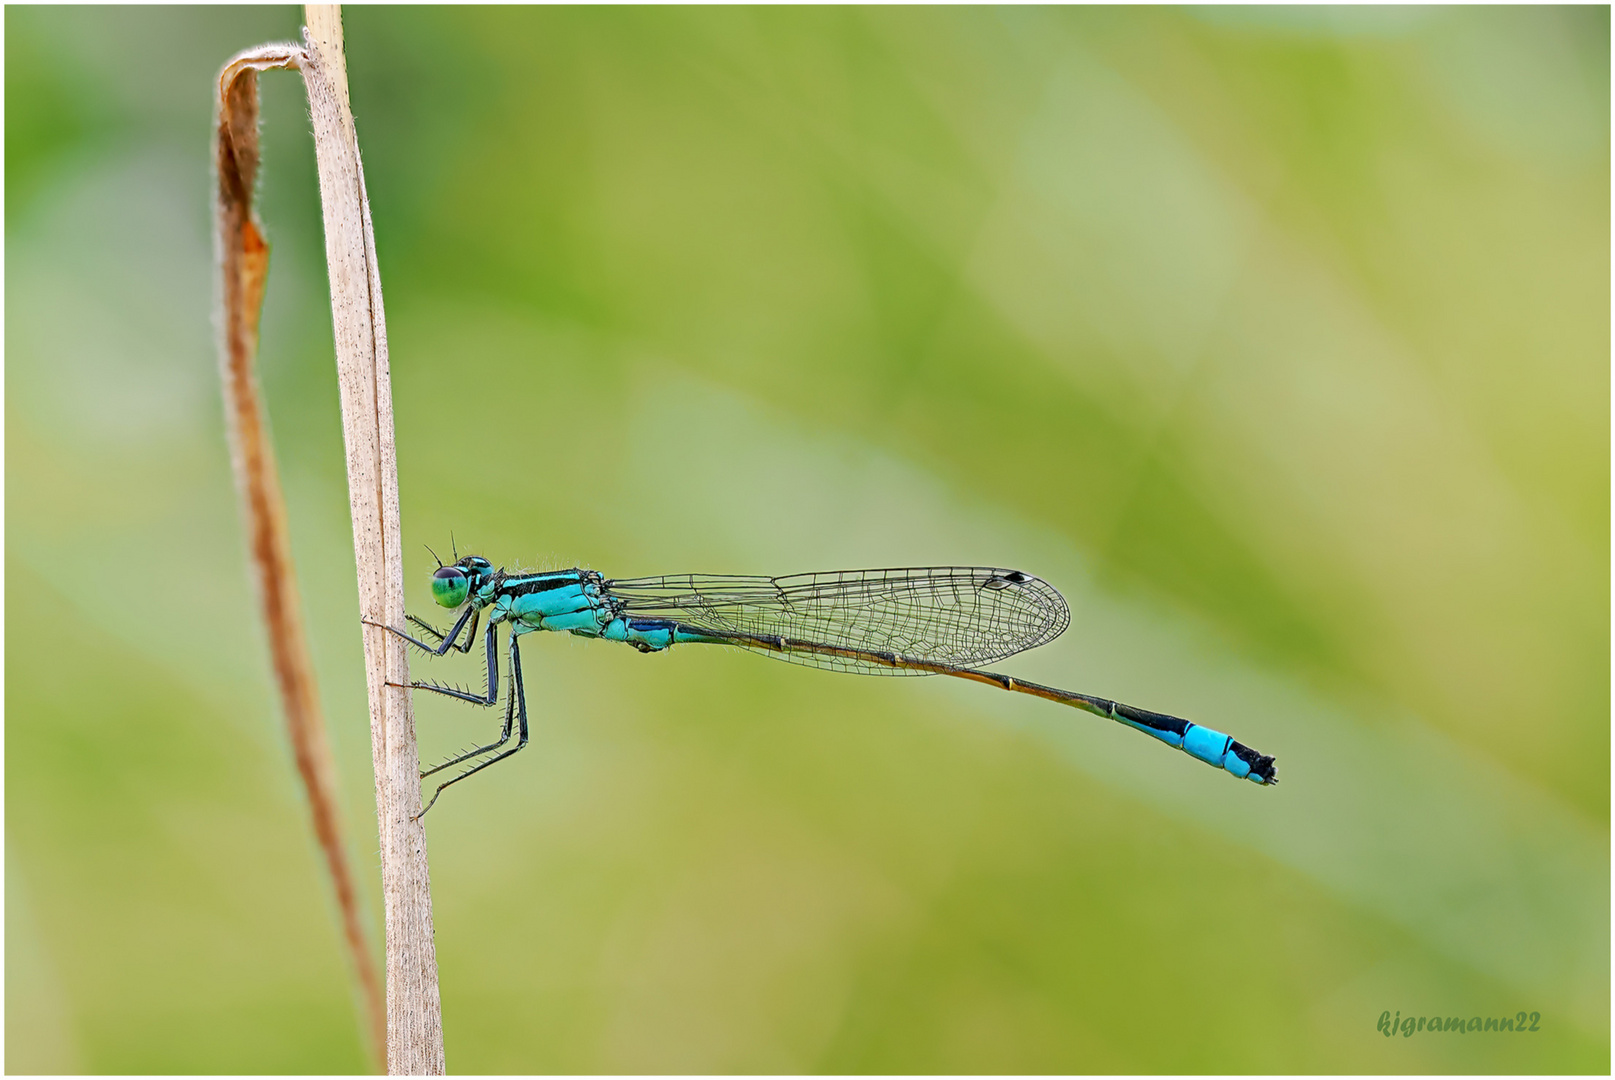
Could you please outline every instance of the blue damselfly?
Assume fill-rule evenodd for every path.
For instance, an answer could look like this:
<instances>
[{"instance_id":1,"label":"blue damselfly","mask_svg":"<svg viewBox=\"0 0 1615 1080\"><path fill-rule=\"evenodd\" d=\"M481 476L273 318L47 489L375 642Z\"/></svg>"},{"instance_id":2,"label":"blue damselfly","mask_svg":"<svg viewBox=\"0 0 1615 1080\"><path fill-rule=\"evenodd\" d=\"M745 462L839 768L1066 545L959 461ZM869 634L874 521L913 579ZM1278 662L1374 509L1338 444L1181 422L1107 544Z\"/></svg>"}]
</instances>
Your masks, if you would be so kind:
<instances>
[{"instance_id":1,"label":"blue damselfly","mask_svg":"<svg viewBox=\"0 0 1615 1080\"><path fill-rule=\"evenodd\" d=\"M413 681L411 686L482 706L496 705L499 686L496 637L499 625L509 625L509 693L500 737L421 772L423 778L461 764L475 762L437 788L423 815L449 786L525 748L529 735L519 651L520 637L536 630L560 631L629 644L646 653L685 643L730 645L790 662L841 672L895 676L948 675L1063 703L1135 728L1239 778L1263 785L1276 784L1274 760L1220 733L1182 719L1104 699L1029 682L979 668L1051 641L1069 626L1070 612L1062 596L1044 580L1012 569L961 566L834 571L776 577L687 574L635 579L611 579L587 569L512 574L475 555L436 569L430 585L437 604L461 613L446 634L411 614L407 620L434 640L429 644L396 627L385 628L432 655L471 651L485 610L486 691L481 694L435 682Z\"/></svg>"}]
</instances>

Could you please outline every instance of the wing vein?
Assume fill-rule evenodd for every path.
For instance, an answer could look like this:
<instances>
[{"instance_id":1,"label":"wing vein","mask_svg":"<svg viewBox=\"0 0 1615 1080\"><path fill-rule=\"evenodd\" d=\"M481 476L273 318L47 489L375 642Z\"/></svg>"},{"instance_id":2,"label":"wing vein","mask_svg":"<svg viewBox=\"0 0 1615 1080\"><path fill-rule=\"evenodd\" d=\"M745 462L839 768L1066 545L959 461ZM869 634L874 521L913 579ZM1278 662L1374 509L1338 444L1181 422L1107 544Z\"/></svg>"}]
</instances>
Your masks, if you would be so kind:
<instances>
[{"instance_id":1,"label":"wing vein","mask_svg":"<svg viewBox=\"0 0 1615 1080\"><path fill-rule=\"evenodd\" d=\"M690 574L606 581L606 590L629 616L660 618L737 634L790 639L874 653L889 653L952 666L977 666L994 662L1052 640L1069 625L1069 609L1060 594L1045 581L1019 571L988 567L928 567L831 571L775 577ZM927 674L829 654L789 653L757 649L760 653L807 666L882 675Z\"/></svg>"}]
</instances>

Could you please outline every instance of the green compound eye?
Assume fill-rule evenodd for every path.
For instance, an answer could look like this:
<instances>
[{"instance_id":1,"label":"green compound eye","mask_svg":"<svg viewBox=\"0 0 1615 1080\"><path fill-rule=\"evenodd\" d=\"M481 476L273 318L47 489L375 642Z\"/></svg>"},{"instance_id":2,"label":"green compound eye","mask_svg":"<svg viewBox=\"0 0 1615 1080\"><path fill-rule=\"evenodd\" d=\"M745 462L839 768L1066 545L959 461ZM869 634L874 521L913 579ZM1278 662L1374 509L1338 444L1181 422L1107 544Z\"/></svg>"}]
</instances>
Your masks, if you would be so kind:
<instances>
[{"instance_id":1,"label":"green compound eye","mask_svg":"<svg viewBox=\"0 0 1615 1080\"><path fill-rule=\"evenodd\" d=\"M469 580L461 570L455 567L441 567L433 575L431 586L434 598L439 605L448 608L454 608L465 602L469 588Z\"/></svg>"}]
</instances>

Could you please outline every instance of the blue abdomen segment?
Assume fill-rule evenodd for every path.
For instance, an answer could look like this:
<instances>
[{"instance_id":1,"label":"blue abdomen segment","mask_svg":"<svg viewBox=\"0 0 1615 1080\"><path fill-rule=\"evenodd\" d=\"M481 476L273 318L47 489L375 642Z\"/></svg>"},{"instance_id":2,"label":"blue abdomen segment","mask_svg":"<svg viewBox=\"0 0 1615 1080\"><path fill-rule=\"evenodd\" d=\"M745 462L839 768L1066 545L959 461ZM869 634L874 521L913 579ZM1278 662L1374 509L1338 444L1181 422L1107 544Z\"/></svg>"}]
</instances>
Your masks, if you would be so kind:
<instances>
[{"instance_id":1,"label":"blue abdomen segment","mask_svg":"<svg viewBox=\"0 0 1615 1080\"><path fill-rule=\"evenodd\" d=\"M1152 736L1212 766L1223 769L1236 777L1264 785L1274 782L1272 758L1261 755L1227 735L1182 719L1113 702L1110 711L1111 718Z\"/></svg>"}]
</instances>

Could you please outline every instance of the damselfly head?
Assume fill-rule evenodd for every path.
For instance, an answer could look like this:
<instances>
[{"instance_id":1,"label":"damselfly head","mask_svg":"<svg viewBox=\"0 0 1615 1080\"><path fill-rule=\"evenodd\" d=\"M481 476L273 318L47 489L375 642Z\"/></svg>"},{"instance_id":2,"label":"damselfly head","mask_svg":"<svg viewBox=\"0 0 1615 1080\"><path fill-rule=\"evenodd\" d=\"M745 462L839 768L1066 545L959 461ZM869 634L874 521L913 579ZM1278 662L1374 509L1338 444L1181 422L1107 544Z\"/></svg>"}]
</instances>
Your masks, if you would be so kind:
<instances>
[{"instance_id":1,"label":"damselfly head","mask_svg":"<svg viewBox=\"0 0 1615 1080\"><path fill-rule=\"evenodd\" d=\"M458 607L494 573L490 561L478 556L465 556L450 566L440 566L432 576L431 586L435 602L446 608Z\"/></svg>"}]
</instances>

